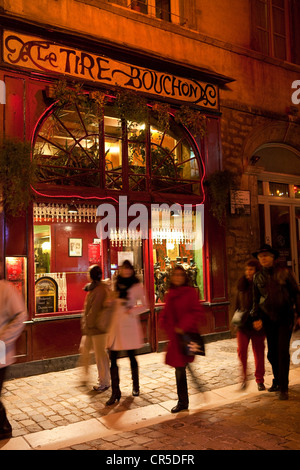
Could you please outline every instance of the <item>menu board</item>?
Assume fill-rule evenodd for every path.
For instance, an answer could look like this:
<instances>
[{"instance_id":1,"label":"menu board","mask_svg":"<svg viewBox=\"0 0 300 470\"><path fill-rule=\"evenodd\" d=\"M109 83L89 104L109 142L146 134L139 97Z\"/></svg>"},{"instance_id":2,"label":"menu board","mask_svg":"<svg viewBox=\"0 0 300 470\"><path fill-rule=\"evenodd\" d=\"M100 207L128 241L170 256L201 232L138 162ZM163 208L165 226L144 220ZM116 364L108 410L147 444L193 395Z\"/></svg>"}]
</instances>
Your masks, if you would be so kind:
<instances>
[{"instance_id":1,"label":"menu board","mask_svg":"<svg viewBox=\"0 0 300 470\"><path fill-rule=\"evenodd\" d=\"M14 285L23 296L26 302L27 292L27 261L26 257L20 256L13 257L6 257L5 269L6 271L6 279Z\"/></svg>"},{"instance_id":2,"label":"menu board","mask_svg":"<svg viewBox=\"0 0 300 470\"><path fill-rule=\"evenodd\" d=\"M88 252L89 264L100 264L101 262L101 244L99 243L95 243L91 244L88 244Z\"/></svg>"},{"instance_id":3,"label":"menu board","mask_svg":"<svg viewBox=\"0 0 300 470\"><path fill-rule=\"evenodd\" d=\"M37 280L35 284L36 309L36 314L43 314L52 313L57 311L58 299L58 286L55 280L49 277L42 277Z\"/></svg>"}]
</instances>

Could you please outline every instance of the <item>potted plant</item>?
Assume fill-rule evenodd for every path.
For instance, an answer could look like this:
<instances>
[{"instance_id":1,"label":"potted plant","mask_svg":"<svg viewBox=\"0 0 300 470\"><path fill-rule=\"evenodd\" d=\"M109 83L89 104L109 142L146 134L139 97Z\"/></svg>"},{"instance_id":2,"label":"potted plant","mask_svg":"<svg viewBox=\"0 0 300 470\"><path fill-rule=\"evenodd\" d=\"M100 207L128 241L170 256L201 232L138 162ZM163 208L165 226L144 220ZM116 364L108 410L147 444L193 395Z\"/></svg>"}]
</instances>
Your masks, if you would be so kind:
<instances>
[{"instance_id":1,"label":"potted plant","mask_svg":"<svg viewBox=\"0 0 300 470\"><path fill-rule=\"evenodd\" d=\"M35 180L35 175L36 167L31 158L31 148L30 143L18 140L4 138L0 143L0 179L2 187L2 202L5 212L15 216L19 215L26 210L33 197L31 186Z\"/></svg>"},{"instance_id":2,"label":"potted plant","mask_svg":"<svg viewBox=\"0 0 300 470\"><path fill-rule=\"evenodd\" d=\"M217 171L208 176L204 182L208 189L208 193L210 198L210 210L215 218L219 221L220 224L224 223L224 217L229 201L230 190L236 189L237 185L237 175L227 169L222 171Z\"/></svg>"}]
</instances>

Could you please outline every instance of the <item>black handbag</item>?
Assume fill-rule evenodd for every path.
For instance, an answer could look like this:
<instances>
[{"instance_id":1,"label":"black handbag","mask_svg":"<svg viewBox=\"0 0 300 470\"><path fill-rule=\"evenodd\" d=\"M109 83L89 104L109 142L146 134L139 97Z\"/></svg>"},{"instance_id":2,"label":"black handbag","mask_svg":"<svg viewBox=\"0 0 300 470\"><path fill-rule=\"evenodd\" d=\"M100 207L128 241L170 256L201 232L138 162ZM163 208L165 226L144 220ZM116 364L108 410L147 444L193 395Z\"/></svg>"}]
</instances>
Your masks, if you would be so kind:
<instances>
[{"instance_id":1,"label":"black handbag","mask_svg":"<svg viewBox=\"0 0 300 470\"><path fill-rule=\"evenodd\" d=\"M203 337L198 333L191 332L187 332L179 335L179 339L181 347L182 353L187 356L193 356L198 355L205 356L205 349Z\"/></svg>"}]
</instances>

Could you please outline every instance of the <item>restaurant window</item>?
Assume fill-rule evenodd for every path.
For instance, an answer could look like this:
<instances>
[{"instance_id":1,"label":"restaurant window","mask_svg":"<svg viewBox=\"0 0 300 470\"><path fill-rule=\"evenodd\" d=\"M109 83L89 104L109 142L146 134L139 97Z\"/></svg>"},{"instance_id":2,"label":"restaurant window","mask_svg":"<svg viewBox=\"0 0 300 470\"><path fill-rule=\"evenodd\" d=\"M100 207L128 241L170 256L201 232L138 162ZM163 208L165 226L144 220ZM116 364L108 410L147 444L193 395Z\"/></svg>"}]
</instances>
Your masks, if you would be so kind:
<instances>
[{"instance_id":1,"label":"restaurant window","mask_svg":"<svg viewBox=\"0 0 300 470\"><path fill-rule=\"evenodd\" d=\"M289 197L289 185L284 183L269 182L269 194L270 196L283 197Z\"/></svg>"},{"instance_id":2,"label":"restaurant window","mask_svg":"<svg viewBox=\"0 0 300 470\"><path fill-rule=\"evenodd\" d=\"M154 272L155 300L157 304L164 301L165 294L169 287L171 270L177 265L181 265L186 271L189 280L189 284L197 288L199 294L199 298L204 299L203 257L203 224L202 211L182 210L177 211L175 207L174 210L164 209L159 209L152 212L152 228L153 250Z\"/></svg>"},{"instance_id":3,"label":"restaurant window","mask_svg":"<svg viewBox=\"0 0 300 470\"><path fill-rule=\"evenodd\" d=\"M35 278L35 311L36 315L62 314L68 311L77 312L82 311L86 292L83 290L88 281L87 272L91 264L101 264L101 240L97 239L96 228L96 206L46 203L34 203L34 256Z\"/></svg>"},{"instance_id":4,"label":"restaurant window","mask_svg":"<svg viewBox=\"0 0 300 470\"><path fill-rule=\"evenodd\" d=\"M252 0L252 17L253 45L254 49L266 55L283 60L291 60L289 17L288 0Z\"/></svg>"},{"instance_id":5,"label":"restaurant window","mask_svg":"<svg viewBox=\"0 0 300 470\"><path fill-rule=\"evenodd\" d=\"M203 170L198 148L188 132L170 116L170 124L168 129L163 129L149 110L149 120L141 124L127 123L114 114L113 110L108 106L103 120L97 119L89 108L68 105L61 107L54 107L48 117L43 120L37 128L35 139L33 156L38 168L37 175L39 182L48 185L90 187L106 190L118 191L123 190L164 193L168 192L187 195L202 195L202 180Z\"/></svg>"},{"instance_id":6,"label":"restaurant window","mask_svg":"<svg viewBox=\"0 0 300 470\"><path fill-rule=\"evenodd\" d=\"M199 149L189 132L170 115L169 127L162 129L156 114L149 107L148 119L139 124L125 121L115 114L116 109L108 105L101 120L94 115L91 107L81 107L71 104L60 107L54 104L37 125L34 141L33 156L36 163L39 189L44 198L34 204L34 250L36 315L61 314L65 312L82 312L84 303L88 269L91 264L100 264L106 276L114 280L120 265L125 258L132 261L140 280L144 281L144 261L146 243L140 232L131 233L129 229L121 230L116 226L106 241L97 231L97 204L84 204L83 197L76 200L76 194L87 194L101 200L109 197L117 202L119 195L129 194L138 201L151 195L152 201L169 201L168 194L183 196L185 201L192 201L194 209L192 214L183 211L181 229L174 222L177 214L171 216L171 232L161 221L152 235L155 278L151 280L155 285L155 300L159 303L163 301L162 293L167 289L170 268L181 263L188 272L191 284L198 288L200 297L204 298L202 238L203 227L196 231L197 219L195 203L201 203L203 196L203 167ZM54 189L59 189L59 198L67 202L58 201L52 197ZM195 238L186 236L194 228Z\"/></svg>"}]
</instances>

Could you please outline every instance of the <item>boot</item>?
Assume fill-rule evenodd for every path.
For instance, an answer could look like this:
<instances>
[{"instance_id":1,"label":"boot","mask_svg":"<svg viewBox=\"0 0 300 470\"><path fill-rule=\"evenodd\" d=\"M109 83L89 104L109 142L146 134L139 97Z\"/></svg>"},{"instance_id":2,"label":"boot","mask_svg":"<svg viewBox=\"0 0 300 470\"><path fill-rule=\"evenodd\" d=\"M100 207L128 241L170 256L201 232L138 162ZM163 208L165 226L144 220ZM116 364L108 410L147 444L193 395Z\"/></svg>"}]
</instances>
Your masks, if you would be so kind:
<instances>
[{"instance_id":1,"label":"boot","mask_svg":"<svg viewBox=\"0 0 300 470\"><path fill-rule=\"evenodd\" d=\"M110 398L106 403L107 406L113 405L117 400L119 403L121 396L121 392L119 386L119 380L118 367L115 367L110 369L111 380L112 394Z\"/></svg>"},{"instance_id":2,"label":"boot","mask_svg":"<svg viewBox=\"0 0 300 470\"><path fill-rule=\"evenodd\" d=\"M175 372L177 389L178 398L178 402L177 405L170 411L173 413L179 412L179 411L188 409L189 402L188 395L187 383L186 372L185 367L178 367L180 368L176 368Z\"/></svg>"},{"instance_id":3,"label":"boot","mask_svg":"<svg viewBox=\"0 0 300 470\"><path fill-rule=\"evenodd\" d=\"M131 368L132 378L133 386L132 391L132 395L135 396L139 396L139 376L138 367L136 364L136 366Z\"/></svg>"},{"instance_id":4,"label":"boot","mask_svg":"<svg viewBox=\"0 0 300 470\"><path fill-rule=\"evenodd\" d=\"M12 428L7 418L5 409L2 403L0 401L0 439L8 439L12 437Z\"/></svg>"}]
</instances>

